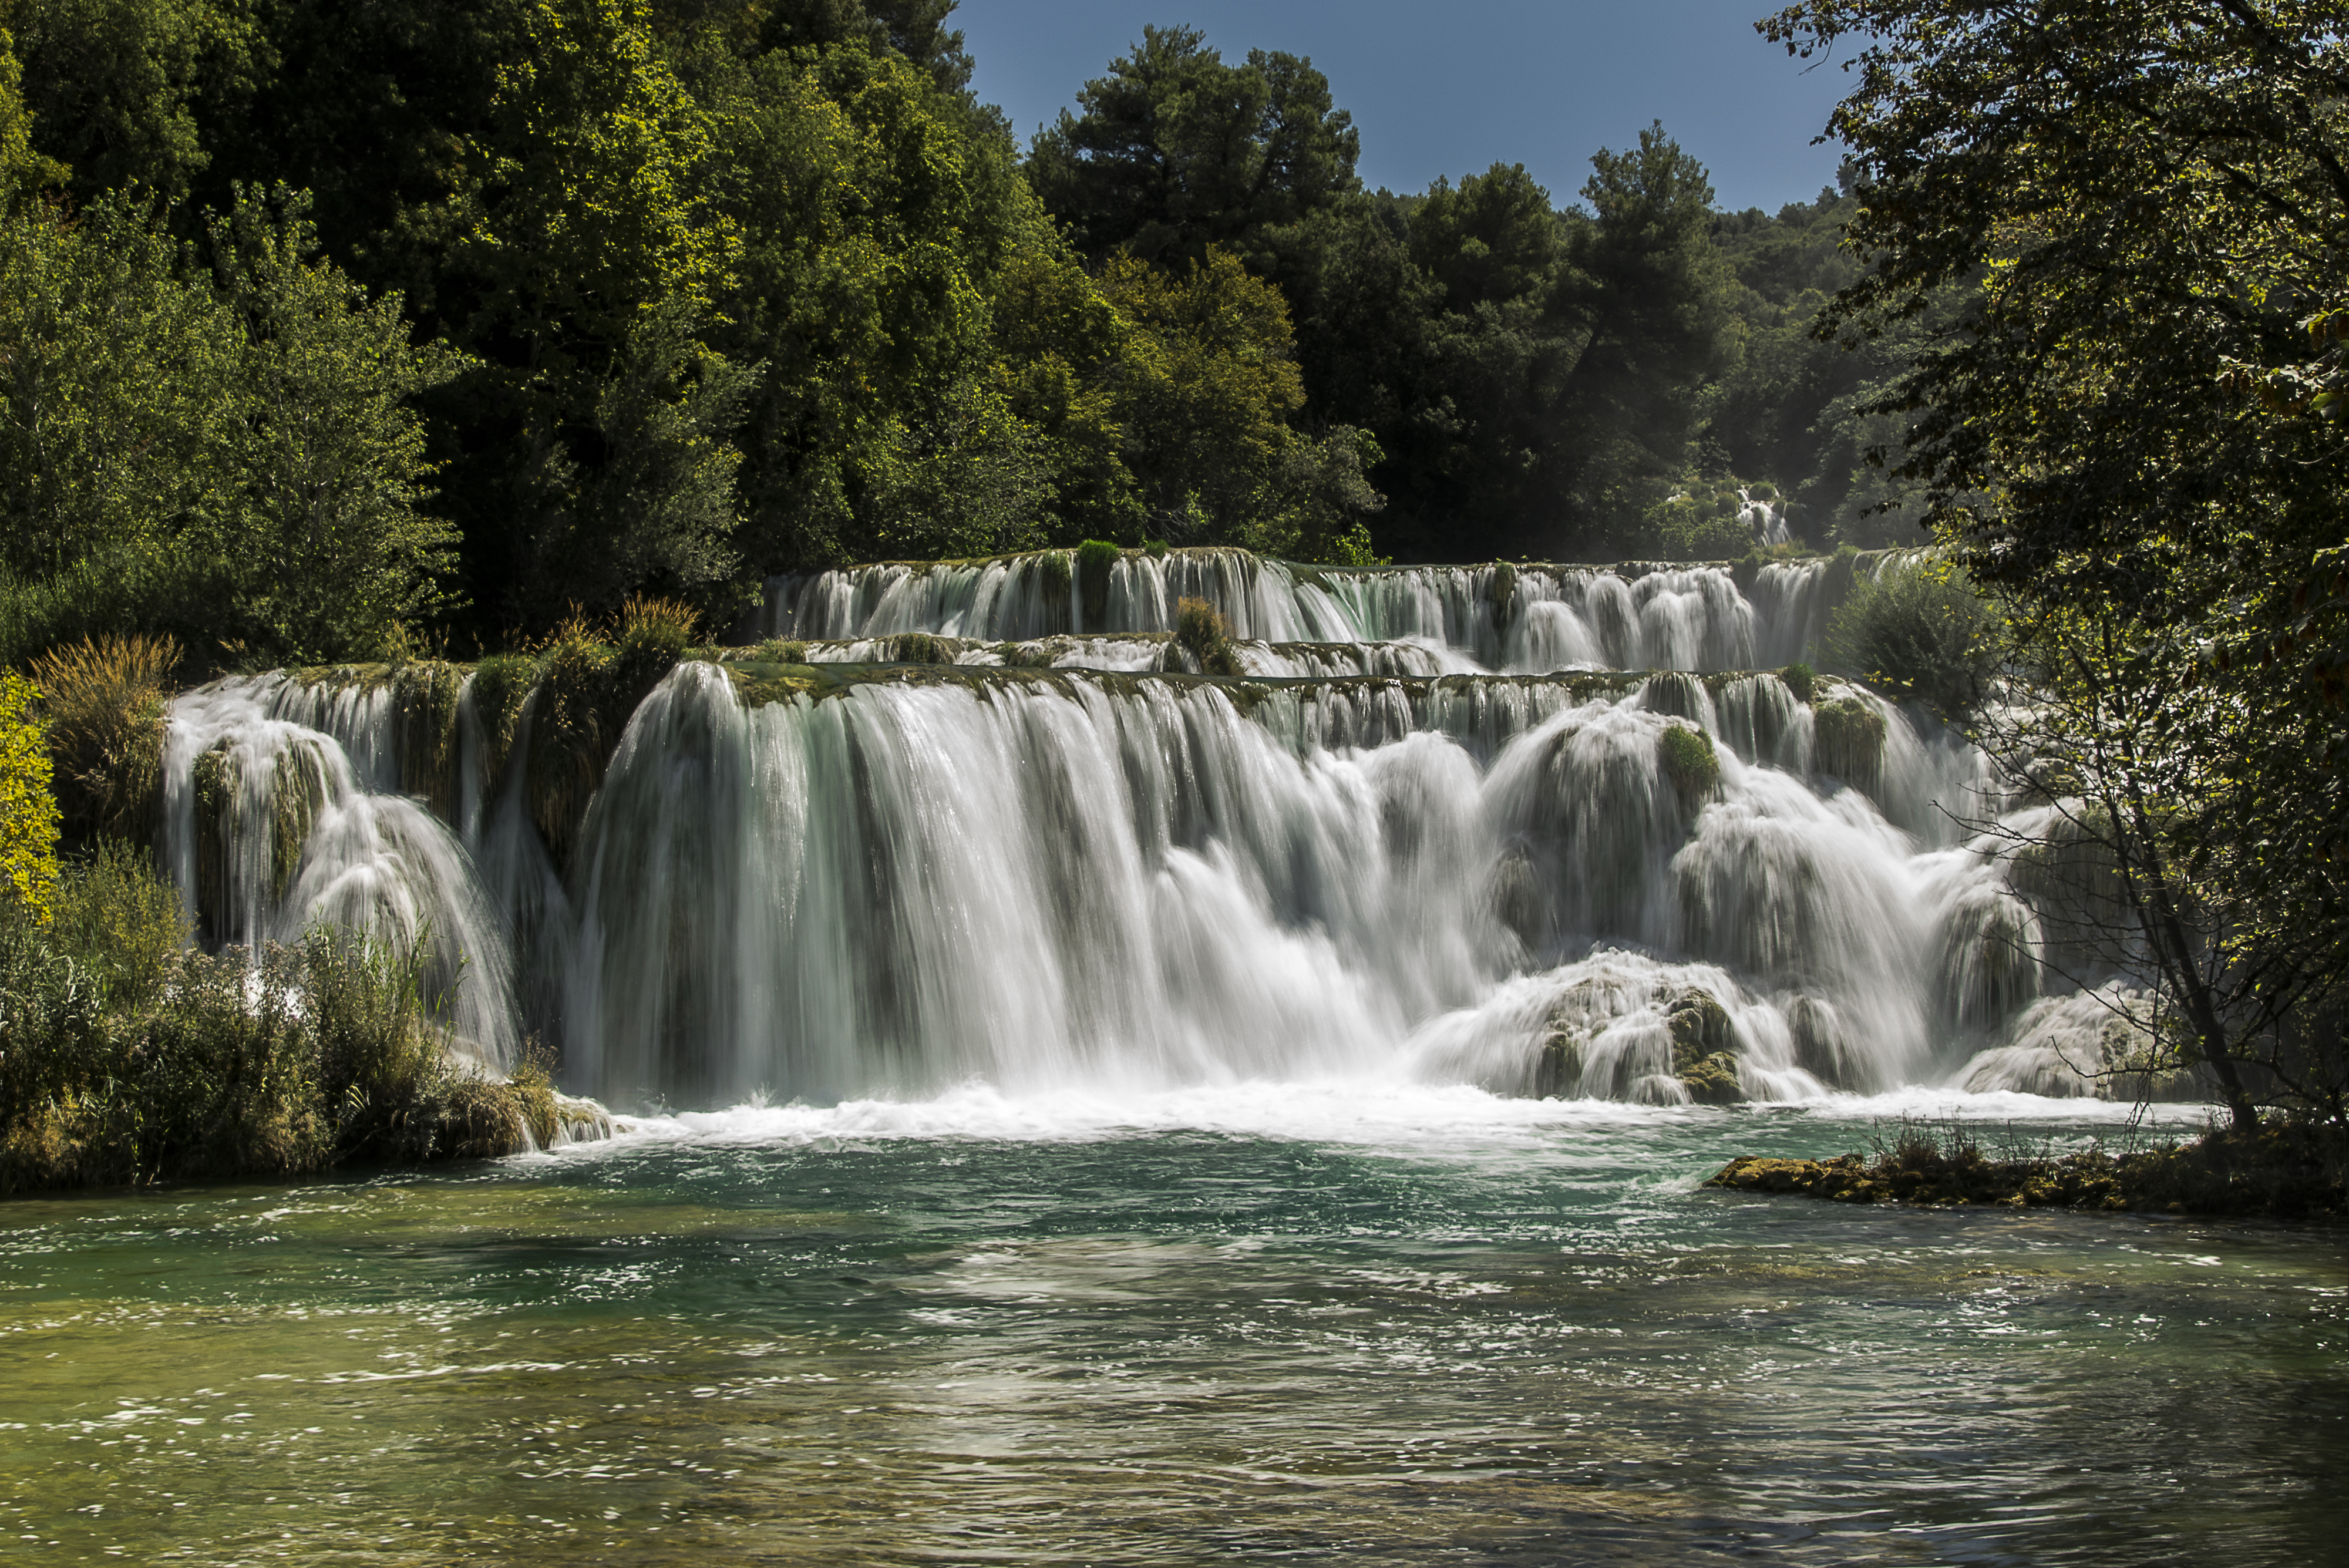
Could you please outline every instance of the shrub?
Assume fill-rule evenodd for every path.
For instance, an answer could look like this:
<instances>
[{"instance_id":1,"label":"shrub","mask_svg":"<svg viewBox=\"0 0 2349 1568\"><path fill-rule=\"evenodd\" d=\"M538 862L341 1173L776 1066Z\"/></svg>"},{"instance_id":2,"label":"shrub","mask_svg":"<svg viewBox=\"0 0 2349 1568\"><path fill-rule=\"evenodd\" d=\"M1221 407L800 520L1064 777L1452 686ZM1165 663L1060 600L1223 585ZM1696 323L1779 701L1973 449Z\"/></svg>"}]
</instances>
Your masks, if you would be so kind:
<instances>
[{"instance_id":1,"label":"shrub","mask_svg":"<svg viewBox=\"0 0 2349 1568\"><path fill-rule=\"evenodd\" d=\"M59 649L32 662L31 673L42 691L48 721L48 742L57 765L57 788L67 819L89 831L144 841L154 835L160 805L165 722L182 649L171 638L108 636Z\"/></svg>"},{"instance_id":2,"label":"shrub","mask_svg":"<svg viewBox=\"0 0 2349 1568\"><path fill-rule=\"evenodd\" d=\"M49 922L57 880L58 806L52 790L47 730L36 709L40 692L21 676L0 674L0 882L5 882L6 895L41 924Z\"/></svg>"},{"instance_id":3,"label":"shrub","mask_svg":"<svg viewBox=\"0 0 2349 1568\"><path fill-rule=\"evenodd\" d=\"M1698 491L1675 496L1651 508L1644 520L1651 546L1662 559L1685 562L1731 560L1754 546L1754 531L1739 518L1735 493Z\"/></svg>"},{"instance_id":4,"label":"shrub","mask_svg":"<svg viewBox=\"0 0 2349 1568\"><path fill-rule=\"evenodd\" d=\"M807 661L808 643L800 639L770 639L759 644L749 656L753 662L803 664Z\"/></svg>"},{"instance_id":5,"label":"shrub","mask_svg":"<svg viewBox=\"0 0 2349 1568\"><path fill-rule=\"evenodd\" d=\"M1779 673L1779 680L1798 701L1807 703L1811 701L1816 689L1816 674L1808 664L1798 662L1785 667Z\"/></svg>"},{"instance_id":6,"label":"shrub","mask_svg":"<svg viewBox=\"0 0 2349 1568\"><path fill-rule=\"evenodd\" d=\"M1075 571L1081 599L1086 629L1095 631L1105 628L1108 597L1112 570L1123 554L1115 544L1090 538L1081 544L1075 554Z\"/></svg>"},{"instance_id":7,"label":"shrub","mask_svg":"<svg viewBox=\"0 0 2349 1568\"><path fill-rule=\"evenodd\" d=\"M1175 637L1178 644L1189 652L1206 674L1232 678L1241 677L1245 672L1231 647L1224 618L1213 605L1200 598L1184 597L1179 601Z\"/></svg>"},{"instance_id":8,"label":"shrub","mask_svg":"<svg viewBox=\"0 0 2349 1568\"><path fill-rule=\"evenodd\" d=\"M1979 711L2003 656L2004 630L2001 616L1958 568L1937 560L1915 566L1895 567L1857 582L1850 597L1827 622L1825 653L1831 665L1899 696L1918 699L1954 723Z\"/></svg>"},{"instance_id":9,"label":"shrub","mask_svg":"<svg viewBox=\"0 0 2349 1568\"><path fill-rule=\"evenodd\" d=\"M177 893L137 851L105 846L91 862L66 869L54 921L42 928L21 905L0 902L0 1013L8 1023L0 1059L0 1193L94 1183L302 1174L345 1158L410 1161L504 1154L554 1137L554 1102L543 1063L532 1059L507 1083L485 1075L458 1054L433 1017L426 949L320 930L294 946L207 955L181 945L187 929Z\"/></svg>"},{"instance_id":10,"label":"shrub","mask_svg":"<svg viewBox=\"0 0 2349 1568\"><path fill-rule=\"evenodd\" d=\"M616 673L622 681L646 693L678 663L691 645L698 614L678 601L641 596L629 597L623 606L616 644Z\"/></svg>"},{"instance_id":11,"label":"shrub","mask_svg":"<svg viewBox=\"0 0 2349 1568\"><path fill-rule=\"evenodd\" d=\"M1659 763L1684 804L1693 805L1712 794L1720 783L1720 762L1711 735L1692 724L1668 722L1659 736L1657 744Z\"/></svg>"}]
</instances>

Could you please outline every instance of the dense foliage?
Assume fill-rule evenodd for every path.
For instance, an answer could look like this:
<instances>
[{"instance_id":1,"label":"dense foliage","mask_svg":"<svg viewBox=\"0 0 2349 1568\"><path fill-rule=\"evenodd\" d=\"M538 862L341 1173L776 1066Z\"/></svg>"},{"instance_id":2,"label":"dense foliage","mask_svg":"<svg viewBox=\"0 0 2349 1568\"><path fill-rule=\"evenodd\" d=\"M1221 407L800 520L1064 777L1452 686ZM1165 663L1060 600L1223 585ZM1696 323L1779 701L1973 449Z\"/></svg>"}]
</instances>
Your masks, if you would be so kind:
<instances>
[{"instance_id":1,"label":"dense foliage","mask_svg":"<svg viewBox=\"0 0 2349 1568\"><path fill-rule=\"evenodd\" d=\"M730 625L765 573L878 557L930 557L1104 542L1229 543L1318 561L1729 552L1727 530L1659 534L1649 514L1693 482L1775 480L1836 529L1859 444L1844 403L1858 382L1799 330L1850 265L1834 244L1848 196L1767 216L1717 214L1703 171L1657 127L1597 159L1578 205L1564 207L1513 164L1401 197L1360 185L1360 132L1309 59L1277 52L1228 61L1193 28L1148 29L1023 156L997 112L975 101L951 0L0 0L0 659L98 634L174 632L203 663L362 656L438 626L481 644L529 638L646 591L689 601L712 627Z\"/></svg>"},{"instance_id":2,"label":"dense foliage","mask_svg":"<svg viewBox=\"0 0 2349 1568\"><path fill-rule=\"evenodd\" d=\"M1848 234L1871 263L1837 295L1829 329L1912 344L1874 408L1920 410L1904 465L1932 523L1968 573L2003 599L2027 703L2003 711L1991 738L2019 782L2062 797L2063 838L2093 845L2112 894L2112 939L2143 955L2160 974L2164 1037L2184 1059L2209 1064L2242 1120L2265 1087L2339 1118L2348 1081L2339 1024L2349 982L2349 456L2339 417L2349 392L2349 291L2337 260L2349 229L2349 55L2340 6L2253 0L1994 6L1938 0L1809 0L1765 24L1792 50L1819 56L1855 44L1844 65L1857 78L1831 129L1856 151Z\"/></svg>"}]
</instances>

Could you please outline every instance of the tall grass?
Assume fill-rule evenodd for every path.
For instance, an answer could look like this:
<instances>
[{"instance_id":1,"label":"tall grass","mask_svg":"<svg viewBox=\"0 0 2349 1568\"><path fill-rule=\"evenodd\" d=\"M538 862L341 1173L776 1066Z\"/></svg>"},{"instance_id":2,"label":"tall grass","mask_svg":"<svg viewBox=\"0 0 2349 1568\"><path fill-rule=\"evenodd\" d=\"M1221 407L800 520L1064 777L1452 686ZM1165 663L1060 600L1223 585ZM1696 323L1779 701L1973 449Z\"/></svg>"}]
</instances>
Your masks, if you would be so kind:
<instances>
[{"instance_id":1,"label":"tall grass","mask_svg":"<svg viewBox=\"0 0 2349 1568\"><path fill-rule=\"evenodd\" d=\"M152 836L160 796L165 721L183 649L171 637L105 636L58 648L30 662L31 675L43 692L60 805L69 821L90 831L143 841Z\"/></svg>"}]
</instances>

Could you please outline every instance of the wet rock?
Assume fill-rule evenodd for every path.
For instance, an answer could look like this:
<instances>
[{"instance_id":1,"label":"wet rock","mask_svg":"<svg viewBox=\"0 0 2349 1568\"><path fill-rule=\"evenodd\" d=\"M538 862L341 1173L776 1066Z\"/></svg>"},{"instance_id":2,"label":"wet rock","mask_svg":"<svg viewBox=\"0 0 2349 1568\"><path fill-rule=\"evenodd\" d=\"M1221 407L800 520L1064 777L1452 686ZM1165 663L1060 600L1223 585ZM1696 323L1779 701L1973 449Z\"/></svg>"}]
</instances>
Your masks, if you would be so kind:
<instances>
[{"instance_id":1,"label":"wet rock","mask_svg":"<svg viewBox=\"0 0 2349 1568\"><path fill-rule=\"evenodd\" d=\"M1701 1104L1723 1105L1741 1103L1746 1099L1738 1073L1739 1046L1733 1021L1715 997L1702 989L1692 989L1673 1001L1665 1016L1672 1044L1672 1070L1694 1100Z\"/></svg>"}]
</instances>

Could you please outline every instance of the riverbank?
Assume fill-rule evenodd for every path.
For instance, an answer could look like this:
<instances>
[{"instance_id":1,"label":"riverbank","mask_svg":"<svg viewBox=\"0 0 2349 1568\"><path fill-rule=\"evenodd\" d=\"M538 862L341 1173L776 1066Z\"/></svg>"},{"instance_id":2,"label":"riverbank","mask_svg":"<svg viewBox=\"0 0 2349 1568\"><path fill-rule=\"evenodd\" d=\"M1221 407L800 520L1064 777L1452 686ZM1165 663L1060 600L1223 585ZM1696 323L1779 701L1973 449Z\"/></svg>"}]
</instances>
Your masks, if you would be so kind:
<instances>
[{"instance_id":1,"label":"riverbank","mask_svg":"<svg viewBox=\"0 0 2349 1568\"><path fill-rule=\"evenodd\" d=\"M2060 1155L2042 1150L1988 1151L1965 1129L1908 1126L1871 1158L1854 1153L1829 1159L1738 1156L1708 1180L1709 1187L1775 1194L1795 1194L1853 1204L1972 1205L2185 1214L2203 1217L2337 1220L2349 1213L2349 1193L2344 1193L2344 1152L2339 1133L2306 1122L2275 1119L2251 1132L2215 1127L2189 1142L2115 1150L2099 1146Z\"/></svg>"}]
</instances>

